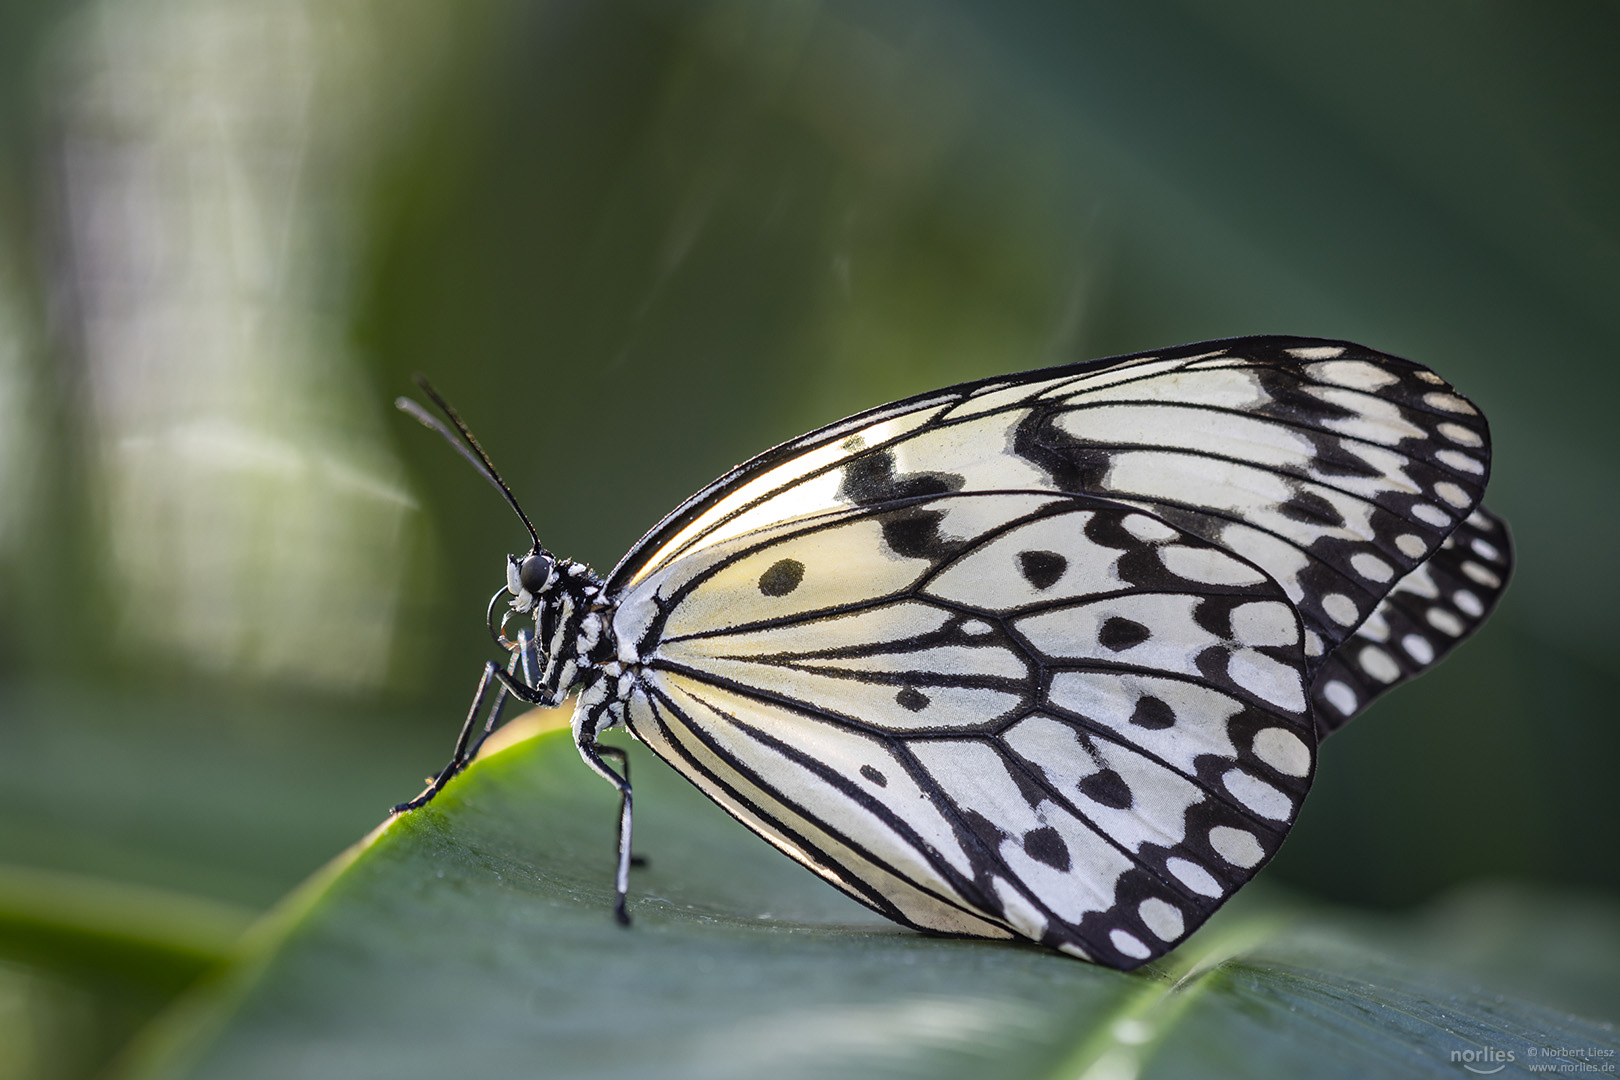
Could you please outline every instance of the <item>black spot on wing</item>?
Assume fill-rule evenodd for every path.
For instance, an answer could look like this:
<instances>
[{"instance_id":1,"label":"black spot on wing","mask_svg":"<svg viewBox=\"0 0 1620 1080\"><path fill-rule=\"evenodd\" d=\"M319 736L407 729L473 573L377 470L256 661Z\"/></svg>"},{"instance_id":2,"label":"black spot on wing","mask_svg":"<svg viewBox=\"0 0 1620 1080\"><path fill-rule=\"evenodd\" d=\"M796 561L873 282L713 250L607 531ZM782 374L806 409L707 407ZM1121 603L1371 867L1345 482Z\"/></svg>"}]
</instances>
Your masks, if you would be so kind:
<instances>
[{"instance_id":1,"label":"black spot on wing","mask_svg":"<svg viewBox=\"0 0 1620 1080\"><path fill-rule=\"evenodd\" d=\"M1057 427L1054 421L1061 411L1043 403L1031 411L1014 432L1013 449L1016 454L1045 471L1056 489L1069 492L1094 492L1104 490L1104 480L1112 464L1112 454L1109 450L1089 445Z\"/></svg>"},{"instance_id":2,"label":"black spot on wing","mask_svg":"<svg viewBox=\"0 0 1620 1080\"><path fill-rule=\"evenodd\" d=\"M909 711L918 712L927 707L930 702L929 697L914 687L907 686L896 694L896 702Z\"/></svg>"},{"instance_id":3,"label":"black spot on wing","mask_svg":"<svg viewBox=\"0 0 1620 1080\"><path fill-rule=\"evenodd\" d=\"M1024 835L1023 844L1025 853L1038 862L1065 872L1071 869L1072 862L1071 855L1061 836L1055 828L1047 826L1031 830Z\"/></svg>"},{"instance_id":4,"label":"black spot on wing","mask_svg":"<svg viewBox=\"0 0 1620 1080\"><path fill-rule=\"evenodd\" d=\"M886 777L881 771L869 764L863 764L859 770L862 776L872 783L880 787L886 787L887 782Z\"/></svg>"},{"instance_id":5,"label":"black spot on wing","mask_svg":"<svg viewBox=\"0 0 1620 1080\"><path fill-rule=\"evenodd\" d=\"M805 568L802 562L788 557L774 563L761 574L758 583L759 590L765 595L775 597L787 595L796 589L803 579Z\"/></svg>"},{"instance_id":6,"label":"black spot on wing","mask_svg":"<svg viewBox=\"0 0 1620 1080\"><path fill-rule=\"evenodd\" d=\"M1142 643L1150 638L1151 632L1145 625L1120 616L1113 616L1104 621L1098 632L1098 642L1105 647L1115 651L1121 651Z\"/></svg>"},{"instance_id":7,"label":"black spot on wing","mask_svg":"<svg viewBox=\"0 0 1620 1080\"><path fill-rule=\"evenodd\" d=\"M1233 630L1231 618L1233 607L1241 601L1228 596L1207 596L1200 599L1194 608L1193 615L1197 625L1219 638L1226 639L1233 637Z\"/></svg>"},{"instance_id":8,"label":"black spot on wing","mask_svg":"<svg viewBox=\"0 0 1620 1080\"><path fill-rule=\"evenodd\" d=\"M856 457L843 467L839 497L858 506L870 506L955 492L964 488L965 478L957 474L921 471L901 474L896 471L895 454L890 450L879 450ZM883 513L879 518L886 544L898 555L909 558L936 558L950 553L954 549L939 532L945 515L938 511L910 507Z\"/></svg>"},{"instance_id":9,"label":"black spot on wing","mask_svg":"<svg viewBox=\"0 0 1620 1080\"><path fill-rule=\"evenodd\" d=\"M1317 493L1296 485L1295 491L1279 508L1282 515L1293 520L1309 524L1338 528L1346 525L1343 517L1330 501Z\"/></svg>"},{"instance_id":10,"label":"black spot on wing","mask_svg":"<svg viewBox=\"0 0 1620 1080\"><path fill-rule=\"evenodd\" d=\"M1159 698L1144 693L1137 701L1129 720L1131 724L1150 730L1160 730L1174 726L1176 722L1176 716L1171 706Z\"/></svg>"},{"instance_id":11,"label":"black spot on wing","mask_svg":"<svg viewBox=\"0 0 1620 1080\"><path fill-rule=\"evenodd\" d=\"M857 457L844 466L839 497L861 507L904 499L944 494L961 490L965 482L964 477L956 474L929 472L897 474L894 453L888 449Z\"/></svg>"},{"instance_id":12,"label":"black spot on wing","mask_svg":"<svg viewBox=\"0 0 1620 1080\"><path fill-rule=\"evenodd\" d=\"M1022 551L1017 557L1021 574L1035 588L1044 590L1055 584L1062 576L1068 565L1068 559L1054 551Z\"/></svg>"},{"instance_id":13,"label":"black spot on wing","mask_svg":"<svg viewBox=\"0 0 1620 1080\"><path fill-rule=\"evenodd\" d=\"M909 558L932 558L949 554L952 549L939 530L945 516L943 512L912 507L893 511L879 516L885 542L897 555Z\"/></svg>"},{"instance_id":14,"label":"black spot on wing","mask_svg":"<svg viewBox=\"0 0 1620 1080\"><path fill-rule=\"evenodd\" d=\"M1083 795L1101 805L1117 809L1129 809L1134 801L1130 787L1117 771L1110 769L1102 769L1083 778L1078 783L1078 788Z\"/></svg>"}]
</instances>

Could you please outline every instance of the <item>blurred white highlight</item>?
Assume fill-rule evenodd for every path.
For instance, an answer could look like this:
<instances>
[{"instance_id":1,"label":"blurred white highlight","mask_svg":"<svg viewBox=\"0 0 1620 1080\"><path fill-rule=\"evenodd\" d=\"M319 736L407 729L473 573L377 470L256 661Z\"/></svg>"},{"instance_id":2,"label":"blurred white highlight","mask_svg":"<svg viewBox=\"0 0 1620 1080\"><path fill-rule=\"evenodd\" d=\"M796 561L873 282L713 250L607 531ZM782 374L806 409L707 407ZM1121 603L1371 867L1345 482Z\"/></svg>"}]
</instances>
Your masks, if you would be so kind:
<instances>
[{"instance_id":1,"label":"blurred white highlight","mask_svg":"<svg viewBox=\"0 0 1620 1080\"><path fill-rule=\"evenodd\" d=\"M38 459L41 435L36 423L38 410L29 353L39 347L31 314L24 309L9 244L0 244L0 560L16 554L35 504L37 474L34 465Z\"/></svg>"},{"instance_id":2,"label":"blurred white highlight","mask_svg":"<svg viewBox=\"0 0 1620 1080\"><path fill-rule=\"evenodd\" d=\"M104 0L91 6L66 37L58 68L65 287L83 356L93 467L106 544L104 592L118 614L121 643L141 654L168 654L200 668L335 689L374 687L387 676L403 557L402 530L411 501L345 342L352 245L349 211L357 201L377 76L371 7L358 3L177 0Z\"/></svg>"}]
</instances>

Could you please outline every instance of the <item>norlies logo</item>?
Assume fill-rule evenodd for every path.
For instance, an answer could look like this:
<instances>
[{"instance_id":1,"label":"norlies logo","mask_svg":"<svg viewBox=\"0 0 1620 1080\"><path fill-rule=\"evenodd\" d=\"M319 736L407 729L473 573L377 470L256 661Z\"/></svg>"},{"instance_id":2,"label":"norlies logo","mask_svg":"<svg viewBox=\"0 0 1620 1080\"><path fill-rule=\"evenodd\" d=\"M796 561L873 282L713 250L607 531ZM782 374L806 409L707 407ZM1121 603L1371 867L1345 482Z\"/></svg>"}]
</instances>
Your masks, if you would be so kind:
<instances>
[{"instance_id":1,"label":"norlies logo","mask_svg":"<svg viewBox=\"0 0 1620 1080\"><path fill-rule=\"evenodd\" d=\"M1516 1060L1514 1051L1502 1051L1491 1048L1464 1050L1451 1050L1450 1060L1479 1075L1491 1075L1499 1072Z\"/></svg>"}]
</instances>

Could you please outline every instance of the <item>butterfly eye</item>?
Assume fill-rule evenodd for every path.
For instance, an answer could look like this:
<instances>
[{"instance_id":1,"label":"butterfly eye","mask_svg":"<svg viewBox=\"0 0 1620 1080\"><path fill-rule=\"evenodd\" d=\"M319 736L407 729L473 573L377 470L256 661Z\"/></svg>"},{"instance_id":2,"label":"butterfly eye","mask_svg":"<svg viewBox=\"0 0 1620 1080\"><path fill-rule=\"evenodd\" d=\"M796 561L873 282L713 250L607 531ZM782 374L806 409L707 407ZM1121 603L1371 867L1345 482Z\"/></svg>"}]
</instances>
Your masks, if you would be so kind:
<instances>
[{"instance_id":1,"label":"butterfly eye","mask_svg":"<svg viewBox=\"0 0 1620 1080\"><path fill-rule=\"evenodd\" d=\"M549 554L535 553L526 557L519 566L518 577L519 584L531 594L538 595L544 591L552 579L555 562Z\"/></svg>"}]
</instances>

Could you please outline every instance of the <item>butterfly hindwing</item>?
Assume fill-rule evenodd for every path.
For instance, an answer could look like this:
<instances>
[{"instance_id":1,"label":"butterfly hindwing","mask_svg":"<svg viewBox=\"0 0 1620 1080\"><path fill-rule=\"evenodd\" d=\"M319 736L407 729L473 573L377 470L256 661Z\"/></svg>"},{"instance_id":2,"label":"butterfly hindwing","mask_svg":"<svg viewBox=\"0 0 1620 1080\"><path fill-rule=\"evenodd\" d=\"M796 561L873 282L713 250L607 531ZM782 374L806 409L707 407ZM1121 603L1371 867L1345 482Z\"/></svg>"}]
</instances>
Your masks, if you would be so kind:
<instances>
[{"instance_id":1,"label":"butterfly hindwing","mask_svg":"<svg viewBox=\"0 0 1620 1080\"><path fill-rule=\"evenodd\" d=\"M1337 648L1315 674L1311 689L1320 737L1325 737L1365 709L1376 697L1431 668L1484 622L1505 588L1512 570L1512 544L1505 522L1482 507L1474 511L1444 542L1434 555L1403 578L1348 640Z\"/></svg>"},{"instance_id":2,"label":"butterfly hindwing","mask_svg":"<svg viewBox=\"0 0 1620 1080\"><path fill-rule=\"evenodd\" d=\"M1301 622L1283 589L1253 564L1138 510L1096 498L1035 490L971 494L926 492L775 523L692 549L635 582L621 597L614 625L622 656L638 665L627 708L630 730L751 827L868 906L919 928L987 936L1016 934L1127 969L1164 952L1198 925L1275 851L1294 819L1315 767Z\"/></svg>"},{"instance_id":3,"label":"butterfly hindwing","mask_svg":"<svg viewBox=\"0 0 1620 1080\"><path fill-rule=\"evenodd\" d=\"M950 492L1045 490L1099 495L1142 508L1253 562L1281 585L1305 622L1307 661L1314 669L1354 632L1399 581L1433 555L1455 527L1478 506L1489 471L1489 434L1482 415L1438 376L1419 365L1344 342L1281 336L1211 342L967 384L873 410L790 442L745 464L690 500L645 537L609 578L610 589L622 589L710 545L808 515Z\"/></svg>"}]
</instances>

